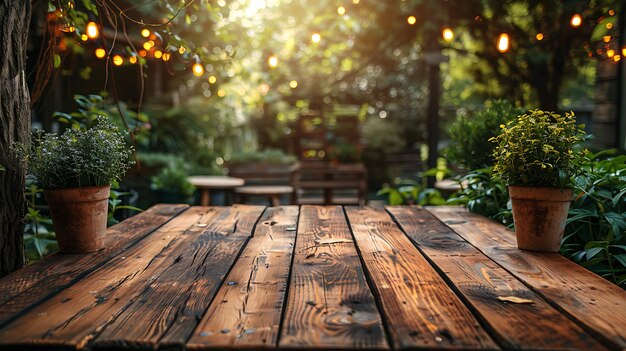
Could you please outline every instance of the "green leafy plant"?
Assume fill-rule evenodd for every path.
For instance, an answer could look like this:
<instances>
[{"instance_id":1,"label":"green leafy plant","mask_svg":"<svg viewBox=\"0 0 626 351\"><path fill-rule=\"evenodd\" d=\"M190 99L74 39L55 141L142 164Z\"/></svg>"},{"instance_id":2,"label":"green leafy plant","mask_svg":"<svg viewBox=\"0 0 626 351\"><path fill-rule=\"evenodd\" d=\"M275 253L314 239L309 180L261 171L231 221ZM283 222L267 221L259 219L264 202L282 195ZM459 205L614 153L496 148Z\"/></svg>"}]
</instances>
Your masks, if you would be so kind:
<instances>
[{"instance_id":1,"label":"green leafy plant","mask_svg":"<svg viewBox=\"0 0 626 351\"><path fill-rule=\"evenodd\" d=\"M156 175L151 178L151 188L154 190L158 190L177 194L187 198L194 194L195 188L187 179L187 172L183 164L177 163L169 165L171 166L164 168Z\"/></svg>"},{"instance_id":2,"label":"green leafy plant","mask_svg":"<svg viewBox=\"0 0 626 351\"><path fill-rule=\"evenodd\" d=\"M41 188L50 189L101 186L109 185L113 182L119 180L132 163L129 159L132 150L126 146L123 133L119 132L116 126L103 117L99 117L89 129L69 129L59 136L53 133L47 133L41 134L35 139L29 152L22 151L24 157L28 159L31 173L35 178L36 182Z\"/></svg>"},{"instance_id":3,"label":"green leafy plant","mask_svg":"<svg viewBox=\"0 0 626 351\"><path fill-rule=\"evenodd\" d=\"M229 160L229 164L236 164L238 165L243 164L262 163L266 164L283 165L288 165L294 163L296 160L296 156L287 154L281 150L275 149L266 149L262 151L242 152L234 153Z\"/></svg>"},{"instance_id":4,"label":"green leafy plant","mask_svg":"<svg viewBox=\"0 0 626 351\"><path fill-rule=\"evenodd\" d=\"M119 221L115 216L118 211L121 210L141 211L143 210L135 206L127 205L123 205L123 197L131 196L131 192L124 192L117 190L118 187L116 183L112 188L110 192L109 202L109 206L107 220L107 226L110 226L119 223Z\"/></svg>"},{"instance_id":5,"label":"green leafy plant","mask_svg":"<svg viewBox=\"0 0 626 351\"><path fill-rule=\"evenodd\" d=\"M498 135L501 130L500 125L508 123L524 112L523 108L518 108L512 103L506 100L496 100L483 110L478 112L473 115L459 115L455 121L449 128L450 144L445 151L446 156L450 161L455 162L463 166L469 170L480 169L492 166L493 162L492 156L495 145L486 141Z\"/></svg>"},{"instance_id":6,"label":"green leafy plant","mask_svg":"<svg viewBox=\"0 0 626 351\"><path fill-rule=\"evenodd\" d=\"M615 156L615 150L607 150L595 154L588 152L583 153L577 163L579 172L575 180L574 191L574 200L571 207L561 250L562 254L592 271L621 286L626 288L626 155Z\"/></svg>"},{"instance_id":7,"label":"green leafy plant","mask_svg":"<svg viewBox=\"0 0 626 351\"><path fill-rule=\"evenodd\" d=\"M49 254L58 250L58 247L55 234L53 230L52 222L50 218L42 214L36 203L43 190L36 185L31 179L27 179L26 191L25 192L27 204L27 212L25 220L24 239L25 256L29 263L40 259Z\"/></svg>"},{"instance_id":8,"label":"green leafy plant","mask_svg":"<svg viewBox=\"0 0 626 351\"><path fill-rule=\"evenodd\" d=\"M498 176L508 185L564 188L572 186L572 177L576 169L573 147L582 141L585 134L582 126L576 125L574 113L567 113L563 116L555 113L538 110L533 110L528 113L519 116L516 121L509 122L505 125L501 125L502 130L499 135L488 140L497 144L493 154L495 162L494 169L494 175Z\"/></svg>"},{"instance_id":9,"label":"green leafy plant","mask_svg":"<svg viewBox=\"0 0 626 351\"><path fill-rule=\"evenodd\" d=\"M388 184L384 184L382 189L377 192L377 195L387 195L389 204L392 205L404 205L402 204L412 205L416 204L421 206L432 205L434 206L446 204L446 200L439 190L427 187L427 177L439 176L441 178L450 174L450 170L445 167L441 168L433 168L426 171L421 174L421 183L411 180L396 178L394 181L394 187Z\"/></svg>"}]
</instances>

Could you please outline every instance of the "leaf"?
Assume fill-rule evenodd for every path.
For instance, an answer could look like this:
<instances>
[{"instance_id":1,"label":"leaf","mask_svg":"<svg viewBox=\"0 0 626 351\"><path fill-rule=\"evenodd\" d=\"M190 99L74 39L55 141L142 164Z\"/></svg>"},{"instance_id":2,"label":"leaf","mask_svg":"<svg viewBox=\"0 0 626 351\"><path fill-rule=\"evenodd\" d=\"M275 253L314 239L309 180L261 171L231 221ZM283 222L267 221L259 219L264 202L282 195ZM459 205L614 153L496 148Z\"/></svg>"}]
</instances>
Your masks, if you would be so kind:
<instances>
[{"instance_id":1,"label":"leaf","mask_svg":"<svg viewBox=\"0 0 626 351\"><path fill-rule=\"evenodd\" d=\"M61 65L61 56L58 54L54 54L53 58L54 68L59 68Z\"/></svg>"},{"instance_id":2,"label":"leaf","mask_svg":"<svg viewBox=\"0 0 626 351\"><path fill-rule=\"evenodd\" d=\"M626 194L626 188L623 189L623 190L619 192L616 196L614 196L612 200L613 204L613 206L617 206L617 205L620 201L623 195Z\"/></svg>"},{"instance_id":3,"label":"leaf","mask_svg":"<svg viewBox=\"0 0 626 351\"><path fill-rule=\"evenodd\" d=\"M530 299L527 299L514 296L498 296L497 299L504 302L509 302L517 304L534 304L534 301Z\"/></svg>"},{"instance_id":4,"label":"leaf","mask_svg":"<svg viewBox=\"0 0 626 351\"><path fill-rule=\"evenodd\" d=\"M624 267L626 267L626 254L619 254L621 255L617 255L611 256L614 258Z\"/></svg>"},{"instance_id":5,"label":"leaf","mask_svg":"<svg viewBox=\"0 0 626 351\"><path fill-rule=\"evenodd\" d=\"M604 250L604 248L600 247L594 247L587 250L585 250L587 260L590 260L595 256Z\"/></svg>"}]
</instances>

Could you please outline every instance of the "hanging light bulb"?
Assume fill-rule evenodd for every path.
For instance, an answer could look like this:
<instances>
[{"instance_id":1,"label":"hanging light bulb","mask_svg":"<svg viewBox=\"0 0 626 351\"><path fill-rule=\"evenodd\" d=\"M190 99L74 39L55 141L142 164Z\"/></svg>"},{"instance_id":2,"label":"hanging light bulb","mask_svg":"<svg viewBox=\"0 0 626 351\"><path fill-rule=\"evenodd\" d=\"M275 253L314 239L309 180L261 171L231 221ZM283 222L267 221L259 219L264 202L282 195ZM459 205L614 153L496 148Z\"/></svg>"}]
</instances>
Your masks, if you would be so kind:
<instances>
[{"instance_id":1,"label":"hanging light bulb","mask_svg":"<svg viewBox=\"0 0 626 351\"><path fill-rule=\"evenodd\" d=\"M502 53L506 53L509 49L510 43L509 37L507 33L501 33L498 38L497 47L498 51Z\"/></svg>"},{"instance_id":2,"label":"hanging light bulb","mask_svg":"<svg viewBox=\"0 0 626 351\"><path fill-rule=\"evenodd\" d=\"M167 62L168 61L170 60L171 56L171 54L166 52L162 54L162 60Z\"/></svg>"},{"instance_id":3,"label":"hanging light bulb","mask_svg":"<svg viewBox=\"0 0 626 351\"><path fill-rule=\"evenodd\" d=\"M416 17L411 15L407 19L407 23L410 25L414 25L416 22Z\"/></svg>"},{"instance_id":4,"label":"hanging light bulb","mask_svg":"<svg viewBox=\"0 0 626 351\"><path fill-rule=\"evenodd\" d=\"M151 33L149 32L151 31L145 28L141 30L141 35L146 38L148 38L149 37Z\"/></svg>"},{"instance_id":5,"label":"hanging light bulb","mask_svg":"<svg viewBox=\"0 0 626 351\"><path fill-rule=\"evenodd\" d=\"M163 56L163 52L159 50L156 50L154 53L154 57L157 59L159 59Z\"/></svg>"},{"instance_id":6,"label":"hanging light bulb","mask_svg":"<svg viewBox=\"0 0 626 351\"><path fill-rule=\"evenodd\" d=\"M537 35L536 33L536 38L539 42L540 41L544 39L544 35L542 33L538 33Z\"/></svg>"},{"instance_id":7,"label":"hanging light bulb","mask_svg":"<svg viewBox=\"0 0 626 351\"><path fill-rule=\"evenodd\" d=\"M268 66L271 68L276 68L278 64L278 59L276 55L271 55L268 59Z\"/></svg>"},{"instance_id":8,"label":"hanging light bulb","mask_svg":"<svg viewBox=\"0 0 626 351\"><path fill-rule=\"evenodd\" d=\"M122 57L119 55L114 55L113 59L112 60L114 65L119 66L121 66L122 65L124 61Z\"/></svg>"},{"instance_id":9,"label":"hanging light bulb","mask_svg":"<svg viewBox=\"0 0 626 351\"><path fill-rule=\"evenodd\" d=\"M95 39L99 37L99 31L98 27L96 23L92 21L89 21L86 27L86 32L87 36L91 39Z\"/></svg>"},{"instance_id":10,"label":"hanging light bulb","mask_svg":"<svg viewBox=\"0 0 626 351\"><path fill-rule=\"evenodd\" d=\"M131 56L129 57L129 61L132 65L133 64L137 63L138 60L136 56Z\"/></svg>"},{"instance_id":11,"label":"hanging light bulb","mask_svg":"<svg viewBox=\"0 0 626 351\"><path fill-rule=\"evenodd\" d=\"M90 38L85 34L81 34L81 39L82 41L86 41Z\"/></svg>"},{"instance_id":12,"label":"hanging light bulb","mask_svg":"<svg viewBox=\"0 0 626 351\"><path fill-rule=\"evenodd\" d=\"M579 27L582 23L582 18L580 14L574 14L571 19L570 21L570 25L575 28Z\"/></svg>"},{"instance_id":13,"label":"hanging light bulb","mask_svg":"<svg viewBox=\"0 0 626 351\"><path fill-rule=\"evenodd\" d=\"M454 33L452 29L448 27L447 27L443 29L442 34L443 39L447 42L451 42L452 41L454 37Z\"/></svg>"},{"instance_id":14,"label":"hanging light bulb","mask_svg":"<svg viewBox=\"0 0 626 351\"><path fill-rule=\"evenodd\" d=\"M610 49L606 51L606 53L607 57L611 58L615 55L615 51L612 49Z\"/></svg>"},{"instance_id":15,"label":"hanging light bulb","mask_svg":"<svg viewBox=\"0 0 626 351\"><path fill-rule=\"evenodd\" d=\"M106 51L102 48L98 48L95 50L95 54L97 58L104 58L106 54Z\"/></svg>"},{"instance_id":16,"label":"hanging light bulb","mask_svg":"<svg viewBox=\"0 0 626 351\"><path fill-rule=\"evenodd\" d=\"M204 67L199 63L195 63L192 67L193 74L198 77L203 75L204 73Z\"/></svg>"}]
</instances>

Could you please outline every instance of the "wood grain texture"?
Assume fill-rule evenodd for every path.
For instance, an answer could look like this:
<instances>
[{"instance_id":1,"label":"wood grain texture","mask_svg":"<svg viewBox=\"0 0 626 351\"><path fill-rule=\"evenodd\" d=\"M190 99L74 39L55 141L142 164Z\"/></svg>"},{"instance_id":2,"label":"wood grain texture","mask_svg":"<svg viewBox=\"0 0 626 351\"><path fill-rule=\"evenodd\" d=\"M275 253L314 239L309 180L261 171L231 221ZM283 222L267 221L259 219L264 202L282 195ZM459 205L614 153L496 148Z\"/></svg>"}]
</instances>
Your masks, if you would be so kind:
<instances>
[{"instance_id":1,"label":"wood grain texture","mask_svg":"<svg viewBox=\"0 0 626 351\"><path fill-rule=\"evenodd\" d=\"M95 253L83 254L55 254L34 264L28 266L0 280L0 326L15 317L21 312L30 307L49 298L64 288L78 281L102 265L141 240L178 214L187 209L189 205L175 205L156 205L108 229L105 241L104 249Z\"/></svg>"},{"instance_id":2,"label":"wood grain texture","mask_svg":"<svg viewBox=\"0 0 626 351\"><path fill-rule=\"evenodd\" d=\"M244 250L225 280L212 303L187 344L187 349L234 348L244 347L251 348L276 348L278 339L278 334L285 298L295 241L299 209L296 205L267 209L255 230L254 237L250 239Z\"/></svg>"},{"instance_id":3,"label":"wood grain texture","mask_svg":"<svg viewBox=\"0 0 626 351\"><path fill-rule=\"evenodd\" d=\"M480 325L477 320L420 253L384 210L364 207L345 207L356 243L383 310L386 323L390 332L394 349L414 348L463 349L498 349L497 345Z\"/></svg>"},{"instance_id":4,"label":"wood grain texture","mask_svg":"<svg viewBox=\"0 0 626 351\"><path fill-rule=\"evenodd\" d=\"M234 206L226 208L224 212L206 226L204 230L193 237L191 242L181 246L170 254L171 263L162 270L159 276L151 281L134 302L127 307L95 340L94 348L102 348L117 349L128 344L144 349L155 349L159 344L171 348L182 348L209 305L226 274L234 262L264 210L264 206Z\"/></svg>"},{"instance_id":5,"label":"wood grain texture","mask_svg":"<svg viewBox=\"0 0 626 351\"><path fill-rule=\"evenodd\" d=\"M374 298L368 287L342 208L337 206L328 207L302 206L300 216L287 303L279 344L280 348L343 349L384 349L388 348L379 312L376 307Z\"/></svg>"},{"instance_id":6,"label":"wood grain texture","mask_svg":"<svg viewBox=\"0 0 626 351\"><path fill-rule=\"evenodd\" d=\"M626 349L626 291L565 258L557 253L536 253L517 249L514 233L501 225L482 216L471 213L460 207L435 207L427 209L471 244L541 295L553 305L570 315L589 332L614 349Z\"/></svg>"},{"instance_id":7,"label":"wood grain texture","mask_svg":"<svg viewBox=\"0 0 626 351\"><path fill-rule=\"evenodd\" d=\"M184 212L149 236L76 283L70 286L0 330L0 349L19 345L39 349L46 347L58 348L62 347L77 348L86 347L95 336L130 304L136 300L143 289L160 276L164 268L173 264L176 258L173 254L182 246L189 245L197 235L203 231L204 225L212 222L214 218L226 211L222 208L210 208L194 207Z\"/></svg>"},{"instance_id":8,"label":"wood grain texture","mask_svg":"<svg viewBox=\"0 0 626 351\"><path fill-rule=\"evenodd\" d=\"M415 207L395 207L386 207L403 230L421 250L447 277L475 310L480 314L503 347L509 349L544 350L600 350L604 348L596 340L501 267L496 264L457 234L426 211Z\"/></svg>"}]
</instances>

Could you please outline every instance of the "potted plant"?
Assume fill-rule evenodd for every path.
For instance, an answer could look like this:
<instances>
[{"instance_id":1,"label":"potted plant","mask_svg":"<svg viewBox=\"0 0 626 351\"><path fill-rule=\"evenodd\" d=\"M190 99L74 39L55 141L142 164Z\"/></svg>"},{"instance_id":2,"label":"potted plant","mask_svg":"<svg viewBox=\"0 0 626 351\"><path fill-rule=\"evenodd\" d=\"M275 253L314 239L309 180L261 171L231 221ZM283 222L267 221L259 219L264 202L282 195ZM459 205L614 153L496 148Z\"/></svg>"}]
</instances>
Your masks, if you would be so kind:
<instances>
[{"instance_id":1,"label":"potted plant","mask_svg":"<svg viewBox=\"0 0 626 351\"><path fill-rule=\"evenodd\" d=\"M573 178L576 168L575 163L574 146L583 140L585 133L582 126L576 126L574 113L567 113L563 116L552 112L533 110L502 126L502 130L499 136L489 139L497 144L493 154L495 162L494 175L500 177L508 187L511 200L518 247L525 250L554 252L559 250L572 197Z\"/></svg>"},{"instance_id":2,"label":"potted plant","mask_svg":"<svg viewBox=\"0 0 626 351\"><path fill-rule=\"evenodd\" d=\"M103 247L103 239L106 232L108 205L111 183L119 180L129 167L131 150L126 147L124 136L114 125L102 116L96 120L87 128L70 128L60 135L49 133L39 134L27 155L30 171L39 187L44 188L44 196L49 207L60 250L66 253L83 253L97 251Z\"/></svg>"}]
</instances>

